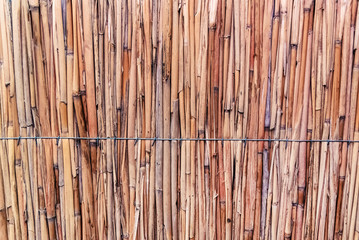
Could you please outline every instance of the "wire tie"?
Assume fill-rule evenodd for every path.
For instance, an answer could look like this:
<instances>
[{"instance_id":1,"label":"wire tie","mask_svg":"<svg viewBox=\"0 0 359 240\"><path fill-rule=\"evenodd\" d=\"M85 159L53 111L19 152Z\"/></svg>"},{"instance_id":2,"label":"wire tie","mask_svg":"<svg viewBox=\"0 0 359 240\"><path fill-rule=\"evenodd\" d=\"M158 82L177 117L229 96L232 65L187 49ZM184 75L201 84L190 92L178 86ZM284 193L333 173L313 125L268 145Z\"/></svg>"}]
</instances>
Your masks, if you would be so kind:
<instances>
[{"instance_id":1,"label":"wire tie","mask_svg":"<svg viewBox=\"0 0 359 240\"><path fill-rule=\"evenodd\" d=\"M245 136L244 141L244 147L246 147L247 142L247 138Z\"/></svg>"},{"instance_id":2,"label":"wire tie","mask_svg":"<svg viewBox=\"0 0 359 240\"><path fill-rule=\"evenodd\" d=\"M288 144L288 138L286 138L286 143L285 148L287 148Z\"/></svg>"},{"instance_id":3,"label":"wire tie","mask_svg":"<svg viewBox=\"0 0 359 240\"><path fill-rule=\"evenodd\" d=\"M96 146L99 146L99 137L97 135L96 140Z\"/></svg>"},{"instance_id":4,"label":"wire tie","mask_svg":"<svg viewBox=\"0 0 359 240\"><path fill-rule=\"evenodd\" d=\"M34 138L36 146L37 144L37 140L38 138L35 134Z\"/></svg>"},{"instance_id":5,"label":"wire tie","mask_svg":"<svg viewBox=\"0 0 359 240\"><path fill-rule=\"evenodd\" d=\"M136 145L139 139L138 140L138 136L135 140L134 145Z\"/></svg>"},{"instance_id":6,"label":"wire tie","mask_svg":"<svg viewBox=\"0 0 359 240\"><path fill-rule=\"evenodd\" d=\"M56 144L58 147L59 143L60 137L59 135L56 139Z\"/></svg>"},{"instance_id":7,"label":"wire tie","mask_svg":"<svg viewBox=\"0 0 359 240\"><path fill-rule=\"evenodd\" d=\"M17 145L21 144L20 143L21 138L20 134L18 138Z\"/></svg>"},{"instance_id":8,"label":"wire tie","mask_svg":"<svg viewBox=\"0 0 359 240\"><path fill-rule=\"evenodd\" d=\"M224 141L223 136L221 140L222 148L224 144Z\"/></svg>"},{"instance_id":9,"label":"wire tie","mask_svg":"<svg viewBox=\"0 0 359 240\"><path fill-rule=\"evenodd\" d=\"M155 137L152 143L152 145L153 147L157 139L157 137Z\"/></svg>"}]
</instances>

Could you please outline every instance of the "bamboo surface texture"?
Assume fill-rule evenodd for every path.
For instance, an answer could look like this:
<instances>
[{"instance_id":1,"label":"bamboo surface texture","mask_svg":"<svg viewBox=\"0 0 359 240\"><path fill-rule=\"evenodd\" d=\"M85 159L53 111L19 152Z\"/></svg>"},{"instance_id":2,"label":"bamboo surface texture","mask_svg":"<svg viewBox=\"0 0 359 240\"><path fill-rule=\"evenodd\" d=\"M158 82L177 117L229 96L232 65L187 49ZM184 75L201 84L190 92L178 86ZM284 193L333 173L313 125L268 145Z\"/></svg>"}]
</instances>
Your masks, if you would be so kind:
<instances>
[{"instance_id":1,"label":"bamboo surface texture","mask_svg":"<svg viewBox=\"0 0 359 240\"><path fill-rule=\"evenodd\" d=\"M58 0L0 0L0 139L0 198L0 239L171 239L175 240L194 239L359 239L359 10L358 0Z\"/></svg>"}]
</instances>

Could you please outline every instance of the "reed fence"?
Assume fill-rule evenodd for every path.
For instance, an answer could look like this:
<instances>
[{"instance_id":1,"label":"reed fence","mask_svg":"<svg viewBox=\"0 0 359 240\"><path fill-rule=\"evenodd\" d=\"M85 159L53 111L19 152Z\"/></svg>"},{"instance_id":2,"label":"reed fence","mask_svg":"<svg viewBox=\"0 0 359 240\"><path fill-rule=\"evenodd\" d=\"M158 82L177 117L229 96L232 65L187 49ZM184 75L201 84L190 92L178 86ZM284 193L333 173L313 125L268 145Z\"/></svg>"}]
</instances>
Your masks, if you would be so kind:
<instances>
[{"instance_id":1,"label":"reed fence","mask_svg":"<svg viewBox=\"0 0 359 240\"><path fill-rule=\"evenodd\" d=\"M359 239L359 90L359 13L357 0L55 0L0 0L0 239L255 239Z\"/></svg>"}]
</instances>

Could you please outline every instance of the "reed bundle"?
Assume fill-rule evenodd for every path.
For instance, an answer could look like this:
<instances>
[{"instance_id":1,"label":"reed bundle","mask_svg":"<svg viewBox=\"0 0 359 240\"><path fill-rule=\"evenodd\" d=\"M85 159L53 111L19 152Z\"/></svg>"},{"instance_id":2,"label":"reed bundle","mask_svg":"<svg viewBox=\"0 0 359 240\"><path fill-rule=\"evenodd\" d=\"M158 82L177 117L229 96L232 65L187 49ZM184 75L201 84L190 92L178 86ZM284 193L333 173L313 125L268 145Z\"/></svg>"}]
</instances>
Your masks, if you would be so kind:
<instances>
[{"instance_id":1,"label":"reed bundle","mask_svg":"<svg viewBox=\"0 0 359 240\"><path fill-rule=\"evenodd\" d=\"M359 239L359 51L359 6L356 0L123 0L0 0L0 139L0 239L350 239Z\"/></svg>"}]
</instances>

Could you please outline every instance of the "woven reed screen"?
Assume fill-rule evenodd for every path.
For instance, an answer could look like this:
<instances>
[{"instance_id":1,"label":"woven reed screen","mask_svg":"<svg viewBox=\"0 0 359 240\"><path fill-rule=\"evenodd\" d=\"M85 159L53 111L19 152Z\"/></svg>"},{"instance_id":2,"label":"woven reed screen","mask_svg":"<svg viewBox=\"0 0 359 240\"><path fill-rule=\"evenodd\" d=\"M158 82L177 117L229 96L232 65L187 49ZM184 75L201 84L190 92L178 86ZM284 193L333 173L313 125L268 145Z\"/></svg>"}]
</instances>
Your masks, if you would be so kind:
<instances>
[{"instance_id":1,"label":"woven reed screen","mask_svg":"<svg viewBox=\"0 0 359 240\"><path fill-rule=\"evenodd\" d=\"M359 72L359 13L357 0L63 0L0 0L0 239L283 239L359 239L359 162L359 113L358 94Z\"/></svg>"}]
</instances>

